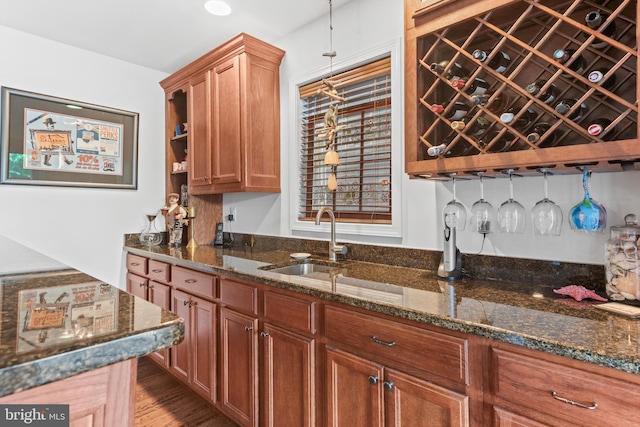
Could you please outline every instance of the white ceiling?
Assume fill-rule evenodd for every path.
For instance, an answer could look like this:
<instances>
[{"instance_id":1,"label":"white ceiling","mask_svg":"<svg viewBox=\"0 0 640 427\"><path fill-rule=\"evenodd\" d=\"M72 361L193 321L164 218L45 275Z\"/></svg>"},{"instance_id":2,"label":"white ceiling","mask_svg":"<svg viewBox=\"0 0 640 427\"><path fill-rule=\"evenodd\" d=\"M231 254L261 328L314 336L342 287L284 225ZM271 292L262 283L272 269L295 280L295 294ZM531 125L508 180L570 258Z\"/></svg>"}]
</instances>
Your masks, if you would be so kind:
<instances>
[{"instance_id":1,"label":"white ceiling","mask_svg":"<svg viewBox=\"0 0 640 427\"><path fill-rule=\"evenodd\" d=\"M272 43L310 22L329 13L329 0L227 0L233 10L231 16L219 17L208 14L203 7L203 0L4 0L0 8L0 24L11 28L150 68L170 73L175 71L239 33L244 32ZM332 0L333 11L352 0Z\"/></svg>"}]
</instances>

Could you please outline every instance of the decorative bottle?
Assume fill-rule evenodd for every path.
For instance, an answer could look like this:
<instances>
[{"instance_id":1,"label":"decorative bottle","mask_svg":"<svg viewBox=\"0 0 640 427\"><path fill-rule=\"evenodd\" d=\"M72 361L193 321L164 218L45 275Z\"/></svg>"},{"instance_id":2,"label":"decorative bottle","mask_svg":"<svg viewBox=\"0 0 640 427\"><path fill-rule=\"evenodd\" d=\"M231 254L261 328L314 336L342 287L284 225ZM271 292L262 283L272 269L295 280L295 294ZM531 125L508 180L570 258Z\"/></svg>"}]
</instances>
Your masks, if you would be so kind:
<instances>
[{"instance_id":1,"label":"decorative bottle","mask_svg":"<svg viewBox=\"0 0 640 427\"><path fill-rule=\"evenodd\" d=\"M605 89L610 90L616 85L617 79L615 73L610 76L604 81L604 75L609 71L604 68L600 68L590 72L587 76L588 80L593 83L598 84Z\"/></svg>"},{"instance_id":2,"label":"decorative bottle","mask_svg":"<svg viewBox=\"0 0 640 427\"><path fill-rule=\"evenodd\" d=\"M436 73L449 80L455 77L461 78L470 74L470 72L461 65L456 62L451 63L450 61L446 60L438 63L432 63L430 66L431 71Z\"/></svg>"},{"instance_id":3,"label":"decorative bottle","mask_svg":"<svg viewBox=\"0 0 640 427\"><path fill-rule=\"evenodd\" d=\"M610 16L599 11L590 11L585 17L585 21L586 25L595 30L597 30L602 34L608 37L613 38L615 35L616 29L616 25L614 20L604 28L600 29L602 25ZM598 49L602 49L609 45L606 41L597 38L591 43L591 47ZM586 34L587 38L590 35Z\"/></svg>"},{"instance_id":4,"label":"decorative bottle","mask_svg":"<svg viewBox=\"0 0 640 427\"><path fill-rule=\"evenodd\" d=\"M510 108L507 112L503 113L500 117L501 122L508 124L515 129L521 131L525 129L531 125L535 120L537 118L538 114L533 108L528 108L520 114L520 116L516 119L517 110L514 108Z\"/></svg>"},{"instance_id":5,"label":"decorative bottle","mask_svg":"<svg viewBox=\"0 0 640 427\"><path fill-rule=\"evenodd\" d=\"M569 112L572 107L576 104L577 100L575 99L562 99L555 107L555 111L560 114L565 115ZM588 109L588 107L585 103L581 103L568 117L571 121L576 121L580 120Z\"/></svg>"},{"instance_id":6,"label":"decorative bottle","mask_svg":"<svg viewBox=\"0 0 640 427\"><path fill-rule=\"evenodd\" d=\"M431 109L434 113L441 114L445 113L445 118L451 121L455 120L459 120L467 114L469 110L469 106L463 102L459 101L452 102L448 101L442 104L432 104Z\"/></svg>"},{"instance_id":7,"label":"decorative bottle","mask_svg":"<svg viewBox=\"0 0 640 427\"><path fill-rule=\"evenodd\" d=\"M570 59L574 55L576 51L572 49L559 49L554 52L553 56L555 60L562 64L566 65ZM583 56L580 55L573 59L573 60L567 67L571 70L578 74L582 74L586 66L586 62ZM566 73L562 73L566 76L571 76Z\"/></svg>"},{"instance_id":8,"label":"decorative bottle","mask_svg":"<svg viewBox=\"0 0 640 427\"><path fill-rule=\"evenodd\" d=\"M471 96L486 93L490 85L483 79L477 77L470 81L468 77L455 77L450 80L451 86L458 89L462 90L466 86L468 87L463 91Z\"/></svg>"},{"instance_id":9,"label":"decorative bottle","mask_svg":"<svg viewBox=\"0 0 640 427\"><path fill-rule=\"evenodd\" d=\"M541 92L542 87L547 84L547 80L539 79L529 84L526 88L526 91L533 96L537 96L540 100L546 104L550 104L554 102L557 96L558 90L556 86L552 84L543 92Z\"/></svg>"},{"instance_id":10,"label":"decorative bottle","mask_svg":"<svg viewBox=\"0 0 640 427\"><path fill-rule=\"evenodd\" d=\"M155 220L158 214L150 214L146 215L147 223L144 230L140 233L139 237L139 241L143 244L151 246L155 246L161 244L163 239L163 234L157 229L155 225Z\"/></svg>"},{"instance_id":11,"label":"decorative bottle","mask_svg":"<svg viewBox=\"0 0 640 427\"><path fill-rule=\"evenodd\" d=\"M531 143L537 143L537 147L543 148L555 146L557 142L555 132L548 134L542 142L538 143L546 133L548 132L551 127L551 125L547 123L536 123L530 130L527 136L527 141Z\"/></svg>"},{"instance_id":12,"label":"decorative bottle","mask_svg":"<svg viewBox=\"0 0 640 427\"><path fill-rule=\"evenodd\" d=\"M498 51L493 57L492 59L487 62L488 66L498 73L504 73L509 65L511 60L509 55L502 51ZM479 49L476 49L472 54L473 58L481 62L486 62L488 57L489 57L490 53Z\"/></svg>"},{"instance_id":13,"label":"decorative bottle","mask_svg":"<svg viewBox=\"0 0 640 427\"><path fill-rule=\"evenodd\" d=\"M612 139L615 128L606 131L607 127L611 125L612 121L603 117L598 119L594 120L587 126L587 130L589 135L597 137L602 140L606 141Z\"/></svg>"}]
</instances>

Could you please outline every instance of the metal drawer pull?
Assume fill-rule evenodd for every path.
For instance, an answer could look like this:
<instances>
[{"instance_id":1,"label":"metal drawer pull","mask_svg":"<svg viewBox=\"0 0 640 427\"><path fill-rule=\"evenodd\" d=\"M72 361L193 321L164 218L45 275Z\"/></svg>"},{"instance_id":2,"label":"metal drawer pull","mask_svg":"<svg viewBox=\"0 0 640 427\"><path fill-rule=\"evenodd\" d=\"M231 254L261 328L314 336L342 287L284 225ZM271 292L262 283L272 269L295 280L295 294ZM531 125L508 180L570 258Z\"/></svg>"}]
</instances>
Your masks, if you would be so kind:
<instances>
[{"instance_id":1,"label":"metal drawer pull","mask_svg":"<svg viewBox=\"0 0 640 427\"><path fill-rule=\"evenodd\" d=\"M378 383L378 377L376 376L370 376L368 377L370 384L375 385Z\"/></svg>"},{"instance_id":2,"label":"metal drawer pull","mask_svg":"<svg viewBox=\"0 0 640 427\"><path fill-rule=\"evenodd\" d=\"M593 410L597 408L598 404L594 402L594 403L590 405L577 402L574 401L569 399L558 396L556 392L552 390L551 395L554 399L555 399L560 401L566 403L586 409Z\"/></svg>"},{"instance_id":3,"label":"metal drawer pull","mask_svg":"<svg viewBox=\"0 0 640 427\"><path fill-rule=\"evenodd\" d=\"M380 344L389 347L391 347L396 345L396 343L395 341L391 342L388 342L380 340L375 336L372 336L371 339L374 343Z\"/></svg>"},{"instance_id":4,"label":"metal drawer pull","mask_svg":"<svg viewBox=\"0 0 640 427\"><path fill-rule=\"evenodd\" d=\"M190 284L195 283L198 281L195 279L187 279L186 278L185 283Z\"/></svg>"}]
</instances>

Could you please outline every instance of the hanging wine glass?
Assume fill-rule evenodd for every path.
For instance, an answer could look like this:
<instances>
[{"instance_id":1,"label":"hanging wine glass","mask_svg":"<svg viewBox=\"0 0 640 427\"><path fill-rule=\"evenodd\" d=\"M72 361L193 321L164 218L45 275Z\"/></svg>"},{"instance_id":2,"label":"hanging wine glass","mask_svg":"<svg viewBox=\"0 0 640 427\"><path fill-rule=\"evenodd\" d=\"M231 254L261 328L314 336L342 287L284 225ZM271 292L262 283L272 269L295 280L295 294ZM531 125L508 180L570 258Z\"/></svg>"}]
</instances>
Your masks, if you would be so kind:
<instances>
[{"instance_id":1,"label":"hanging wine glass","mask_svg":"<svg viewBox=\"0 0 640 427\"><path fill-rule=\"evenodd\" d=\"M563 216L561 208L548 198L548 193L547 170L543 168L539 171L543 173L544 181L544 198L536 203L532 209L532 221L535 235L544 235L559 236L561 232L561 228L563 220Z\"/></svg>"},{"instance_id":2,"label":"hanging wine glass","mask_svg":"<svg viewBox=\"0 0 640 427\"><path fill-rule=\"evenodd\" d=\"M516 233L521 234L524 232L526 219L526 212L524 207L517 201L513 197L513 170L511 168L505 172L509 174L510 198L502 203L497 214L499 230L506 233Z\"/></svg>"},{"instance_id":3,"label":"hanging wine glass","mask_svg":"<svg viewBox=\"0 0 640 427\"><path fill-rule=\"evenodd\" d=\"M452 173L453 187L453 198L445 206L442 213L443 217L443 222L446 227L455 228L458 230L464 230L466 225L467 217L466 209L464 205L456 199L456 186L455 175Z\"/></svg>"},{"instance_id":4,"label":"hanging wine glass","mask_svg":"<svg viewBox=\"0 0 640 427\"><path fill-rule=\"evenodd\" d=\"M590 198L590 183L591 171L586 166L583 170L583 186L585 194L583 200L572 208L569 214L570 225L573 230L579 230L587 232L604 232L606 225L606 211L604 207Z\"/></svg>"},{"instance_id":5,"label":"hanging wine glass","mask_svg":"<svg viewBox=\"0 0 640 427\"><path fill-rule=\"evenodd\" d=\"M480 184L481 198L472 205L470 223L476 232L483 234L491 233L491 225L495 218L495 209L489 202L484 199L484 192L483 175L480 173Z\"/></svg>"}]
</instances>

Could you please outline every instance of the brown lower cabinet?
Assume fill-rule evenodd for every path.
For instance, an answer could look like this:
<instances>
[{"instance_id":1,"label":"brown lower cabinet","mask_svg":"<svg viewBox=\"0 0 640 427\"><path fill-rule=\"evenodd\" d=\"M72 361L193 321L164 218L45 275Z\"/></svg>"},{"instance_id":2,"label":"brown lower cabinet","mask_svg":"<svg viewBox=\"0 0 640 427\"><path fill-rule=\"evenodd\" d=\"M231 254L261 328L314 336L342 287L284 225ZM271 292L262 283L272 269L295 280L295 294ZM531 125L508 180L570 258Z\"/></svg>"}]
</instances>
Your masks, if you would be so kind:
<instances>
[{"instance_id":1,"label":"brown lower cabinet","mask_svg":"<svg viewBox=\"0 0 640 427\"><path fill-rule=\"evenodd\" d=\"M127 284L129 291L159 304L166 304L166 295L170 295L171 309L185 319L185 340L168 352L169 366L160 357L155 360L210 401L239 424L246 427L403 426L539 427L544 426L640 427L640 418L636 415L640 394L640 376L535 350L469 335L272 287L243 279L193 270L177 265L158 266L155 260L129 254Z\"/></svg>"}]
</instances>

